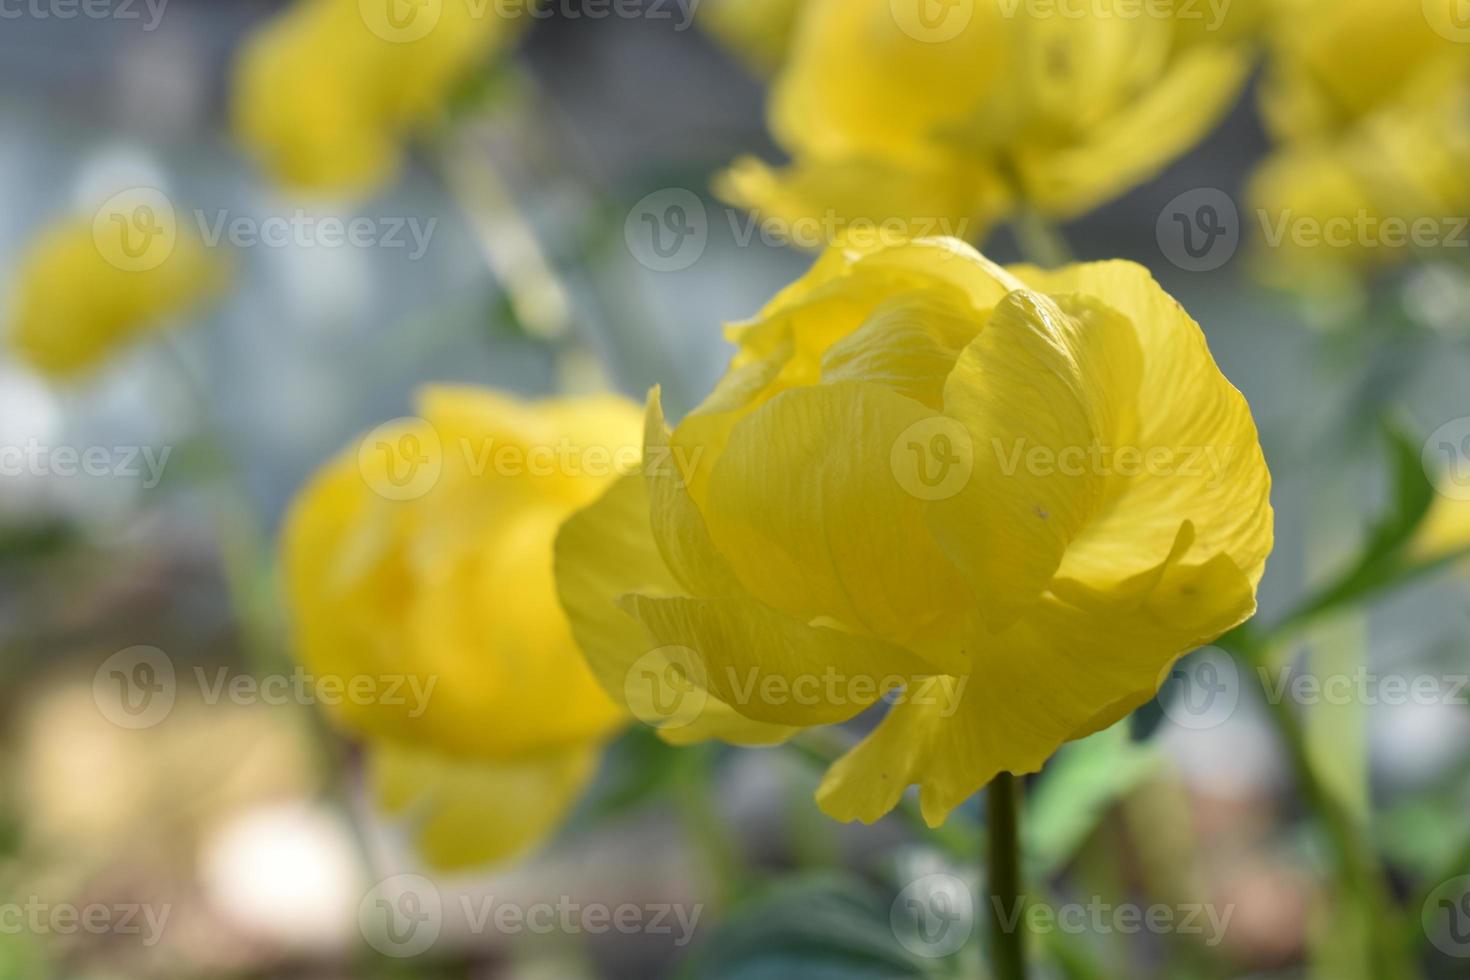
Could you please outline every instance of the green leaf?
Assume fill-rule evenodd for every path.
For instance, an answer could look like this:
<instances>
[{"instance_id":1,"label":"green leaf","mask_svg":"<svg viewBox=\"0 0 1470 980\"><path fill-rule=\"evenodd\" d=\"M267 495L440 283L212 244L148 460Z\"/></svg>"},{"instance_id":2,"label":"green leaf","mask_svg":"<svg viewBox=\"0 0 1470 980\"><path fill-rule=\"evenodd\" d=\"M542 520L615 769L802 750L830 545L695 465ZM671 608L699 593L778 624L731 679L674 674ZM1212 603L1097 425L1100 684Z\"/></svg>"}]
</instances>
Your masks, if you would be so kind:
<instances>
[{"instance_id":1,"label":"green leaf","mask_svg":"<svg viewBox=\"0 0 1470 980\"><path fill-rule=\"evenodd\" d=\"M586 827L630 812L655 798L670 785L678 771L681 750L666 743L650 728L635 724L610 746L606 754L601 777L589 792L586 800L569 823L568 833L573 834Z\"/></svg>"},{"instance_id":2,"label":"green leaf","mask_svg":"<svg viewBox=\"0 0 1470 980\"><path fill-rule=\"evenodd\" d=\"M784 881L748 902L712 934L683 967L679 975L687 980L906 980L937 977L942 961L926 960L909 952L897 941L891 922L892 898L862 879L841 874L822 874Z\"/></svg>"},{"instance_id":3,"label":"green leaf","mask_svg":"<svg viewBox=\"0 0 1470 980\"><path fill-rule=\"evenodd\" d=\"M1039 882L1056 874L1081 847L1112 808L1158 770L1163 760L1162 750L1155 745L1135 742L1129 738L1129 726L1126 720L1102 732L1064 747L1048 766L1027 803L1025 841L1028 878Z\"/></svg>"},{"instance_id":4,"label":"green leaf","mask_svg":"<svg viewBox=\"0 0 1470 980\"><path fill-rule=\"evenodd\" d=\"M1419 444L1396 424L1386 421L1382 425L1392 474L1393 492L1389 508L1372 527L1358 560L1287 618L1292 623L1312 619L1395 585L1414 571L1405 560L1405 555L1415 535L1423 524L1434 501L1435 489L1423 467Z\"/></svg>"}]
</instances>

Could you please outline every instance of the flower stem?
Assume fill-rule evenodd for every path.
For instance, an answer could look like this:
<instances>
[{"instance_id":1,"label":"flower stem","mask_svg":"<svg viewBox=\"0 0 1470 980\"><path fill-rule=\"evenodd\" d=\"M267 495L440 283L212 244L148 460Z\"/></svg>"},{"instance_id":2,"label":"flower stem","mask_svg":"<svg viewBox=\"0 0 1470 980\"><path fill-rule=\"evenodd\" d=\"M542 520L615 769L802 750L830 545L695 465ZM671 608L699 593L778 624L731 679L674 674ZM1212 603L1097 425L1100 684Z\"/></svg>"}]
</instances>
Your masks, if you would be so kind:
<instances>
[{"instance_id":1,"label":"flower stem","mask_svg":"<svg viewBox=\"0 0 1470 980\"><path fill-rule=\"evenodd\" d=\"M993 974L996 980L1026 980L1023 893L1021 883L1019 833L1020 787L1018 778L1009 773L999 773L990 784L987 793L989 841L989 860L988 891L990 902Z\"/></svg>"}]
</instances>

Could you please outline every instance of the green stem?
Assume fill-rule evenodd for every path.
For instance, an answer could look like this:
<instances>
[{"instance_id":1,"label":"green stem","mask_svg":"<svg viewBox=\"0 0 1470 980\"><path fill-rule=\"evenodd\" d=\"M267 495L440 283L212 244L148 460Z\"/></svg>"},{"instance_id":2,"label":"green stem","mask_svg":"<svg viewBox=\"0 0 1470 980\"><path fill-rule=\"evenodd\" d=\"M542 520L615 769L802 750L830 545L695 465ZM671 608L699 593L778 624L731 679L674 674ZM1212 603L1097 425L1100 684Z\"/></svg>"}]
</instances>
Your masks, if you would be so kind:
<instances>
[{"instance_id":1,"label":"green stem","mask_svg":"<svg viewBox=\"0 0 1470 980\"><path fill-rule=\"evenodd\" d=\"M1018 212L1011 223L1019 248L1028 261L1043 268L1056 268L1074 261L1070 246L1060 231L1045 218L1032 209L1026 208Z\"/></svg>"},{"instance_id":2,"label":"green stem","mask_svg":"<svg viewBox=\"0 0 1470 980\"><path fill-rule=\"evenodd\" d=\"M990 783L987 793L989 844L989 891L993 973L997 980L1026 980L1024 915L1020 865L1019 822L1020 794L1019 779L1010 773L1001 773Z\"/></svg>"}]
</instances>

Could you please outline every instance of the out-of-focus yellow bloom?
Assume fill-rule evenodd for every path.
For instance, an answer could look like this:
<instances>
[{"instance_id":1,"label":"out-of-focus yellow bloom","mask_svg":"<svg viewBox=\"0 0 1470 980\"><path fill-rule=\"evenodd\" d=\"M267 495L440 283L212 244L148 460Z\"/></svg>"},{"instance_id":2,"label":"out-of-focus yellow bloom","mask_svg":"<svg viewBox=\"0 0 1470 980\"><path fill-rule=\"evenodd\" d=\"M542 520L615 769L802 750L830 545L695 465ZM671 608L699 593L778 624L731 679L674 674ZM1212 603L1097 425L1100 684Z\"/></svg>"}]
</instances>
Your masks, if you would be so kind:
<instances>
[{"instance_id":1,"label":"out-of-focus yellow bloom","mask_svg":"<svg viewBox=\"0 0 1470 980\"><path fill-rule=\"evenodd\" d=\"M1461 27L1456 41L1453 0L1278 0L1271 33L1271 57L1262 90L1262 111L1280 146L1255 174L1249 192L1269 254L1262 271L1282 281L1330 284L1355 272L1391 265L1466 237L1459 220L1470 208L1470 22Z\"/></svg>"},{"instance_id":2,"label":"out-of-focus yellow bloom","mask_svg":"<svg viewBox=\"0 0 1470 980\"><path fill-rule=\"evenodd\" d=\"M785 59L801 10L809 0L706 0L699 10L699 23L762 75L774 72Z\"/></svg>"},{"instance_id":3,"label":"out-of-focus yellow bloom","mask_svg":"<svg viewBox=\"0 0 1470 980\"><path fill-rule=\"evenodd\" d=\"M1034 3L993 0L943 4L928 0L809 0L799 20L789 59L776 80L769 117L773 133L794 160L780 169L749 158L741 160L717 182L720 195L773 221L823 220L832 226L831 238L847 241L874 225L900 223L914 236L943 232L974 240L1018 206L1026 205L1048 216L1066 219L1098 206L1151 176L1202 137L1237 97L1251 64L1248 45L1221 41L1211 32L1185 30L1179 15L1142 14L1125 0L1103 0L1073 15L1050 6L1050 16L1039 14Z\"/></svg>"},{"instance_id":4,"label":"out-of-focus yellow bloom","mask_svg":"<svg viewBox=\"0 0 1470 980\"><path fill-rule=\"evenodd\" d=\"M453 866L508 858L531 849L553 832L594 773L604 741L624 723L624 713L605 696L580 658L557 600L552 573L552 544L560 521L637 463L638 411L630 402L610 397L527 405L482 389L434 388L422 394L419 418L381 426L322 470L293 504L284 536L284 562L298 653L312 675L340 679L349 694L334 710L335 721L368 744L371 779L381 807L413 824L424 855L438 865ZM368 695L350 695L354 682Z\"/></svg>"},{"instance_id":5,"label":"out-of-focus yellow bloom","mask_svg":"<svg viewBox=\"0 0 1470 980\"><path fill-rule=\"evenodd\" d=\"M1410 549L1411 557L1423 561L1436 561L1456 554L1470 547L1470 500L1441 494L1437 496L1425 521L1416 535Z\"/></svg>"},{"instance_id":6,"label":"out-of-focus yellow bloom","mask_svg":"<svg viewBox=\"0 0 1470 980\"><path fill-rule=\"evenodd\" d=\"M925 817L935 823L1000 771L1033 772L1064 742L1100 730L1154 696L1174 659L1248 618L1273 538L1270 480L1247 403L1219 372L1196 323L1137 265L1113 261L1046 272L1030 267L1001 268L955 240L927 240L863 254L833 250L751 322L731 329L739 353L710 398L670 432L654 398L646 424L643 474L625 478L565 525L557 542L557 580L579 641L606 688L674 741L713 736L746 743L778 741L797 728L845 721L902 687L881 727L831 769L818 794L823 809L839 819L875 820L893 807L908 784L920 784Z\"/></svg>"},{"instance_id":7,"label":"out-of-focus yellow bloom","mask_svg":"<svg viewBox=\"0 0 1470 980\"><path fill-rule=\"evenodd\" d=\"M408 133L440 111L458 84L514 37L528 17L529 4L490 1L480 4L449 0L409 3L399 0L297 0L296 4L248 41L237 66L234 98L236 131L278 180L303 189L350 193L368 192L385 183L396 172Z\"/></svg>"},{"instance_id":8,"label":"out-of-focus yellow bloom","mask_svg":"<svg viewBox=\"0 0 1470 980\"><path fill-rule=\"evenodd\" d=\"M69 218L46 229L31 246L18 271L10 337L11 346L26 362L52 377L71 378L96 368L117 349L142 335L165 326L169 319L190 309L221 289L227 280L227 266L196 237L179 231L172 209L157 191L118 194L91 221Z\"/></svg>"}]
</instances>

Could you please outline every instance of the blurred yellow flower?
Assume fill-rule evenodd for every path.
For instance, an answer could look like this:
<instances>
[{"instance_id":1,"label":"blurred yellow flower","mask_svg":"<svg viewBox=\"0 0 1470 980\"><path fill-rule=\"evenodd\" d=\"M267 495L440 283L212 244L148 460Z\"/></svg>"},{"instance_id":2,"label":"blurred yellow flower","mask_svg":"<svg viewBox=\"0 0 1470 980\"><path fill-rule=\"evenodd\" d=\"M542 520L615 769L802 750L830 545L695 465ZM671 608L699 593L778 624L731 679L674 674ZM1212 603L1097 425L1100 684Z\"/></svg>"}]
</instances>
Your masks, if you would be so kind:
<instances>
[{"instance_id":1,"label":"blurred yellow flower","mask_svg":"<svg viewBox=\"0 0 1470 980\"><path fill-rule=\"evenodd\" d=\"M772 73L779 67L787 54L800 12L809 0L705 0L698 13L699 23L761 75Z\"/></svg>"},{"instance_id":2,"label":"blurred yellow flower","mask_svg":"<svg viewBox=\"0 0 1470 980\"><path fill-rule=\"evenodd\" d=\"M1443 493L1436 497L1428 515L1411 544L1410 555L1416 560L1432 562L1454 555L1470 547L1470 500L1459 496L1450 496Z\"/></svg>"},{"instance_id":3,"label":"blurred yellow flower","mask_svg":"<svg viewBox=\"0 0 1470 980\"><path fill-rule=\"evenodd\" d=\"M236 132L278 181L307 190L349 193L367 193L387 182L398 169L403 143L413 129L439 113L455 89L478 66L504 47L526 22L531 3L468 3L457 0L407 3L402 0L299 0L247 42L235 71L234 111Z\"/></svg>"},{"instance_id":4,"label":"blurred yellow flower","mask_svg":"<svg viewBox=\"0 0 1470 980\"><path fill-rule=\"evenodd\" d=\"M1220 373L1195 322L1138 266L1123 262L1076 265L1054 272L997 266L956 240L927 240L863 254L833 249L751 322L731 329L736 359L709 399L670 432L653 398L646 425L643 468L565 524L557 543L557 582L578 639L607 690L676 742L710 736L748 743L779 741L794 729L846 721L890 694L896 702L879 728L831 769L818 801L834 818L872 821L891 809L909 784L920 784L925 817L935 824L999 772L1035 772L1063 742L1101 730L1153 696L1175 659L1248 618L1273 538L1270 480L1247 403Z\"/></svg>"},{"instance_id":5,"label":"blurred yellow flower","mask_svg":"<svg viewBox=\"0 0 1470 980\"><path fill-rule=\"evenodd\" d=\"M928 0L809 0L801 15L789 58L776 80L770 111L770 129L794 160L780 169L751 158L739 160L716 184L722 197L775 223L820 220L833 227L827 238L847 241L860 230L903 225L903 235L950 234L973 241L1020 206L1063 220L1087 211L1141 183L1196 143L1235 101L1251 65L1249 45L1225 41L1205 27L1186 29L1187 14L1206 15L1203 6L1142 12L1129 0L1101 0L1068 14L1057 4L980 0L943 4Z\"/></svg>"},{"instance_id":6,"label":"blurred yellow flower","mask_svg":"<svg viewBox=\"0 0 1470 980\"><path fill-rule=\"evenodd\" d=\"M313 676L338 678L349 693L333 711L337 723L366 742L372 784L381 807L413 824L422 851L435 865L452 866L510 858L531 849L552 833L593 774L604 742L624 723L624 712L605 696L581 660L557 601L552 574L552 543L560 522L638 461L638 413L634 404L610 397L527 405L484 389L430 388L421 396L419 419L397 420L374 431L319 472L291 508L282 547L297 653Z\"/></svg>"},{"instance_id":7,"label":"blurred yellow flower","mask_svg":"<svg viewBox=\"0 0 1470 980\"><path fill-rule=\"evenodd\" d=\"M94 369L121 347L147 332L163 328L171 317L184 313L223 288L227 279L227 266L196 237L180 231L168 200L156 191L140 189L114 196L90 221L81 218L64 220L46 228L32 244L17 273L9 343L19 356L35 368L55 378L72 378Z\"/></svg>"},{"instance_id":8,"label":"blurred yellow flower","mask_svg":"<svg viewBox=\"0 0 1470 980\"><path fill-rule=\"evenodd\" d=\"M1271 32L1271 53L1261 95L1263 114L1280 145L1253 176L1248 193L1262 227L1262 272L1284 283L1335 286L1346 276L1403 262L1418 253L1470 239L1463 221L1470 208L1470 42L1470 26L1456 39L1452 17L1457 0L1278 0Z\"/></svg>"}]
</instances>

